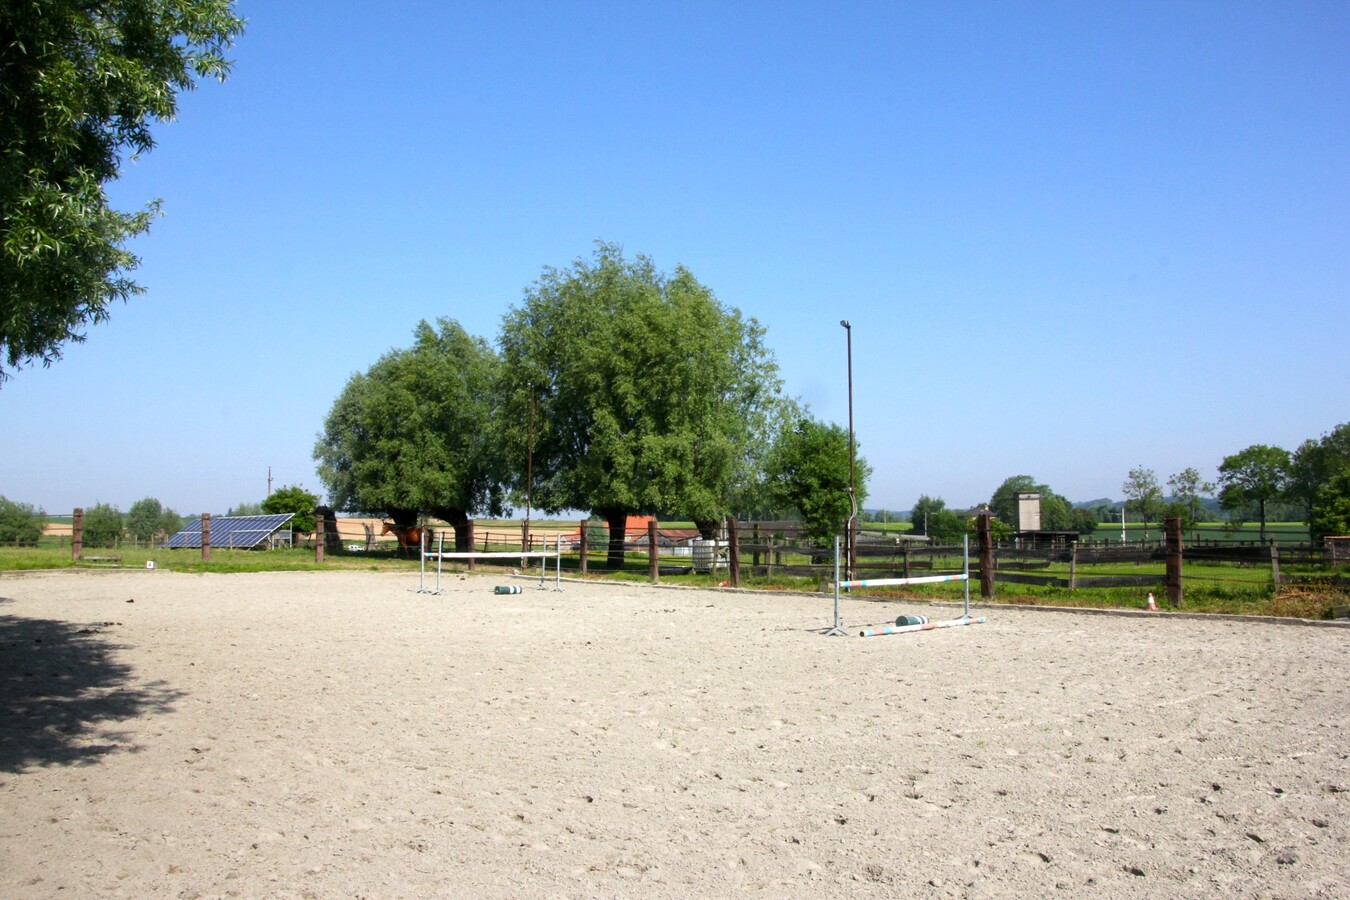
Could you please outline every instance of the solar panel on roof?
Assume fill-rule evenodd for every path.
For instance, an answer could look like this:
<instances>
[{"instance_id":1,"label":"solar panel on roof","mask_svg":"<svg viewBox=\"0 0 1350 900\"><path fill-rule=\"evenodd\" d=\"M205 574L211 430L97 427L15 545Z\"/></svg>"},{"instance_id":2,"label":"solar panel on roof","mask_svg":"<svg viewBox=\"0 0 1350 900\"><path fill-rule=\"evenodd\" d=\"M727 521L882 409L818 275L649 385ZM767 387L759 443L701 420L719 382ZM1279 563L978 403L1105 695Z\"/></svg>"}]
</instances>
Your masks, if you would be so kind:
<instances>
[{"instance_id":1,"label":"solar panel on roof","mask_svg":"<svg viewBox=\"0 0 1350 900\"><path fill-rule=\"evenodd\" d=\"M210 543L213 548L226 549L252 549L267 539L291 520L295 514L272 514L256 516L234 516L212 517L210 521ZM167 540L164 546L168 548L200 548L202 544L202 519L199 517Z\"/></svg>"}]
</instances>

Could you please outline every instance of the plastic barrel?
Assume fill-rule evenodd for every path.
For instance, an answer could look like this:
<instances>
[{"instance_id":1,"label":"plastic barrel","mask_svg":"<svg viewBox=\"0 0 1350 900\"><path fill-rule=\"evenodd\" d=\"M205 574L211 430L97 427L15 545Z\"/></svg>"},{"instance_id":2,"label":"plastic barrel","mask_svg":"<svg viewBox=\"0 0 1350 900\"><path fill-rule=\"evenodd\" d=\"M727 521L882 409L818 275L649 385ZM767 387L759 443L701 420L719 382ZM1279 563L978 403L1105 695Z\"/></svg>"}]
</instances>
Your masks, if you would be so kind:
<instances>
[{"instance_id":1,"label":"plastic barrel","mask_svg":"<svg viewBox=\"0 0 1350 900\"><path fill-rule=\"evenodd\" d=\"M907 626L927 624L929 620L927 616L919 615L901 615L896 620L896 626Z\"/></svg>"},{"instance_id":2,"label":"plastic barrel","mask_svg":"<svg viewBox=\"0 0 1350 900\"><path fill-rule=\"evenodd\" d=\"M518 585L502 585L494 587L494 593L499 594L518 594L522 592L522 587Z\"/></svg>"}]
</instances>

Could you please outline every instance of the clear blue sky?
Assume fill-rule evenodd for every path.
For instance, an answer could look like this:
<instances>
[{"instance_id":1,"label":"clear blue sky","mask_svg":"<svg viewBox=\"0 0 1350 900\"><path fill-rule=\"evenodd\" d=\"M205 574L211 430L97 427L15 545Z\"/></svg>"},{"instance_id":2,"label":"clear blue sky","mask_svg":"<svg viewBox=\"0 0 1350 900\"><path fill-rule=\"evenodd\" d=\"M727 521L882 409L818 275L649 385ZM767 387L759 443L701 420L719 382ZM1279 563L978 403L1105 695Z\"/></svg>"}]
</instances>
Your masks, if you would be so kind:
<instances>
[{"instance_id":1,"label":"clear blue sky","mask_svg":"<svg viewBox=\"0 0 1350 900\"><path fill-rule=\"evenodd\" d=\"M178 120L158 128L159 147L129 167L112 194L121 209L163 197L166 215L135 245L148 294L123 306L50 369L25 368L0 389L0 494L56 512L153 496L187 514L263 499L269 465L276 482L323 492L311 456L316 433L346 380L392 348L408 346L417 320L449 316L488 340L544 266L567 266L601 238L647 254L665 271L683 263L727 304L764 323L788 387L825 420L847 423L845 317L853 323L854 423L862 451L876 469L867 506L906 509L923 493L962 507L987 499L1007 476L1028 473L1074 501L1118 496L1129 468L1143 464L1164 479L1190 465L1212 478L1222 457L1257 442L1293 448L1350 419L1350 5L1342 2L940 3L250 3L232 78L183 97Z\"/></svg>"}]
</instances>

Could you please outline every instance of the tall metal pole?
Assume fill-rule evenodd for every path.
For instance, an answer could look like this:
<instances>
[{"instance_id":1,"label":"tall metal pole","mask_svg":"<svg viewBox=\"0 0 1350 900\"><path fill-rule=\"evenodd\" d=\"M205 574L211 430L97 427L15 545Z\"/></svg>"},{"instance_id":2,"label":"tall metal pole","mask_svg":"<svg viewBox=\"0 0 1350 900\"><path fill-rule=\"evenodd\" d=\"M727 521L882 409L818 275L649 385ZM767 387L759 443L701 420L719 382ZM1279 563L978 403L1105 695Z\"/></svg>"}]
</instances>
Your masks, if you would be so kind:
<instances>
[{"instance_id":1,"label":"tall metal pole","mask_svg":"<svg viewBox=\"0 0 1350 900\"><path fill-rule=\"evenodd\" d=\"M849 490L853 513L849 520L846 538L846 578L852 580L855 574L856 552L854 534L856 512L855 457L853 418L852 371L851 356L851 326L848 320L841 320L840 324L846 330L847 350L848 415L849 423L849 467L850 471Z\"/></svg>"}]
</instances>

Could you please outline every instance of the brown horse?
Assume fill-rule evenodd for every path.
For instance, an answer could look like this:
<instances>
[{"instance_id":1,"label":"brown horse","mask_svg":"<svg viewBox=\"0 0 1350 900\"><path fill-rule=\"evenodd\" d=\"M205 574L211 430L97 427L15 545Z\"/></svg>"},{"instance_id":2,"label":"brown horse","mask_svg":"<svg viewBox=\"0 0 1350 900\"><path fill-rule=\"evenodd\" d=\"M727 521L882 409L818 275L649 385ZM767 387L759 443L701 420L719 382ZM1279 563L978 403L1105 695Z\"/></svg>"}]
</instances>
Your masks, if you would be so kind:
<instances>
[{"instance_id":1,"label":"brown horse","mask_svg":"<svg viewBox=\"0 0 1350 900\"><path fill-rule=\"evenodd\" d=\"M402 526L389 522L384 522L382 534L394 534L398 541L400 554L406 558L410 548L420 554L422 538L422 528L414 526Z\"/></svg>"}]
</instances>

